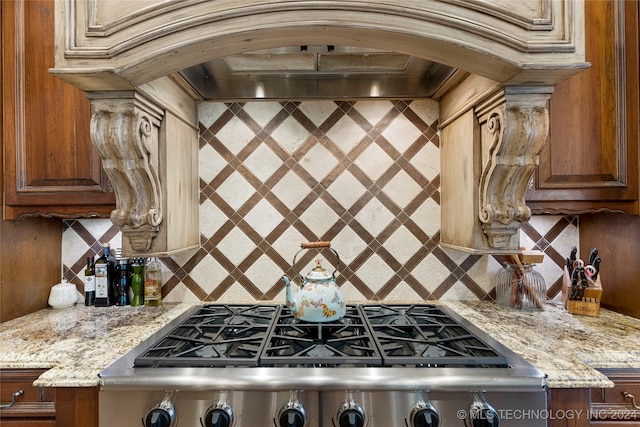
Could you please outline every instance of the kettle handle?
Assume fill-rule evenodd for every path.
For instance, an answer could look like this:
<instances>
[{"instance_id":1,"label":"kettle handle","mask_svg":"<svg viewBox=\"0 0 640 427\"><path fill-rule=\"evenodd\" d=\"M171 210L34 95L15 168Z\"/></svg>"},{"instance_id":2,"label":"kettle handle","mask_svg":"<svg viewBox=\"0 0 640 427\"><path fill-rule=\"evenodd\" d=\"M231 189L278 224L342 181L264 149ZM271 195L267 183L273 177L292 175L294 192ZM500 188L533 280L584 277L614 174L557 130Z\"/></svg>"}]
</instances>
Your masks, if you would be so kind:
<instances>
[{"instance_id":1,"label":"kettle handle","mask_svg":"<svg viewBox=\"0 0 640 427\"><path fill-rule=\"evenodd\" d=\"M301 248L306 249L319 248L323 248L325 247L330 248L331 242L329 241L317 241L315 242L305 242L301 244Z\"/></svg>"},{"instance_id":2,"label":"kettle handle","mask_svg":"<svg viewBox=\"0 0 640 427\"><path fill-rule=\"evenodd\" d=\"M337 259L337 264L331 276L334 281L336 280L336 274L341 264L340 258L337 252L332 248L330 246L331 243L327 241L320 241L316 242L306 242L301 244L301 249L294 255L293 262L293 268L297 275L301 277L304 283L305 278L298 270L296 266L296 259L299 254L303 251L307 249L317 249L328 248L332 252L333 252Z\"/></svg>"}]
</instances>

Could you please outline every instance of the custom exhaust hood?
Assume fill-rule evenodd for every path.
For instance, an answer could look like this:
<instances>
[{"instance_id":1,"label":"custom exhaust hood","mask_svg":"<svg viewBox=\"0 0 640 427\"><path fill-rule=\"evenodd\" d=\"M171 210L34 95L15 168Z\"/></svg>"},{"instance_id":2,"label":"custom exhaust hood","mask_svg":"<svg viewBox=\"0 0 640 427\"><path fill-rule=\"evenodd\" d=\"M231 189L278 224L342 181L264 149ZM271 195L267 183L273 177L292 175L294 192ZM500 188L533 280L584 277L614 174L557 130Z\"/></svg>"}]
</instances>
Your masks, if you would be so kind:
<instances>
[{"instance_id":1,"label":"custom exhaust hood","mask_svg":"<svg viewBox=\"0 0 640 427\"><path fill-rule=\"evenodd\" d=\"M431 98L456 70L452 67L406 54L352 46L310 46L303 45L261 50L215 58L180 71L182 75L204 99L326 99L379 97L390 98Z\"/></svg>"},{"instance_id":2,"label":"custom exhaust hood","mask_svg":"<svg viewBox=\"0 0 640 427\"><path fill-rule=\"evenodd\" d=\"M585 69L583 3L575 0L422 0L276 1L236 0L69 0L56 3L56 61L51 73L85 91L92 104L91 136L116 193L117 205L110 218L122 229L124 254L168 255L198 247L198 102L205 100L279 99L432 98L440 101L442 245L477 253L511 253L519 248L518 227L531 217L523 196L548 132L548 98L556 84Z\"/></svg>"}]
</instances>

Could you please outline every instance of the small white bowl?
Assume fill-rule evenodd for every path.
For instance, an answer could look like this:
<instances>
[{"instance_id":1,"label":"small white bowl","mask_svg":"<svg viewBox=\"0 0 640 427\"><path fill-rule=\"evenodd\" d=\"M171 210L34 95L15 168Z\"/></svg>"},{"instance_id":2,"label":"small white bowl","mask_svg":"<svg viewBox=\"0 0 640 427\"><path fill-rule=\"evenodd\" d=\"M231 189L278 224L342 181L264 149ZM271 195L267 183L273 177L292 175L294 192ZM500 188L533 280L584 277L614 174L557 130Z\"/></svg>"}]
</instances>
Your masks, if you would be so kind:
<instances>
[{"instance_id":1,"label":"small white bowl","mask_svg":"<svg viewBox=\"0 0 640 427\"><path fill-rule=\"evenodd\" d=\"M52 286L47 304L56 309L67 308L73 306L78 301L78 292L76 286L65 279L63 279L61 283Z\"/></svg>"}]
</instances>

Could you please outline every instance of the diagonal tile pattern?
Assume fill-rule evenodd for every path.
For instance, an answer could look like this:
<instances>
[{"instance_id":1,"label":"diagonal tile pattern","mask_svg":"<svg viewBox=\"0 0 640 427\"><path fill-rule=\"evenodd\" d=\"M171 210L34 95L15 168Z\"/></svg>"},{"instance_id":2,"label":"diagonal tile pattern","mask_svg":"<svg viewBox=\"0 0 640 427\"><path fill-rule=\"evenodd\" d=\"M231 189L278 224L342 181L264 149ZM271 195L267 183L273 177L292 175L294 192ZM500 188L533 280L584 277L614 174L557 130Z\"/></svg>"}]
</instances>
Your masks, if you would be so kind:
<instances>
[{"instance_id":1,"label":"diagonal tile pattern","mask_svg":"<svg viewBox=\"0 0 640 427\"><path fill-rule=\"evenodd\" d=\"M295 276L291 263L302 241L328 240L339 253L341 263L338 281L349 300L486 299L496 296L490 280L503 262L500 257L472 255L439 247L440 206L438 104L432 100L330 101L221 103L207 102L200 105L200 218L201 248L193 255L163 259L166 301L220 301L231 302L283 299L282 275ZM558 294L564 254L577 242L577 217L539 216L521 228L521 243L529 248L542 249L548 256L539 269L545 277L551 298ZM110 241L113 247L120 247L120 232L107 220L66 220L63 241L64 277L81 286L86 257L99 252L101 241ZM296 261L305 272L315 256L323 256L331 266L337 262L330 252L302 251Z\"/></svg>"}]
</instances>

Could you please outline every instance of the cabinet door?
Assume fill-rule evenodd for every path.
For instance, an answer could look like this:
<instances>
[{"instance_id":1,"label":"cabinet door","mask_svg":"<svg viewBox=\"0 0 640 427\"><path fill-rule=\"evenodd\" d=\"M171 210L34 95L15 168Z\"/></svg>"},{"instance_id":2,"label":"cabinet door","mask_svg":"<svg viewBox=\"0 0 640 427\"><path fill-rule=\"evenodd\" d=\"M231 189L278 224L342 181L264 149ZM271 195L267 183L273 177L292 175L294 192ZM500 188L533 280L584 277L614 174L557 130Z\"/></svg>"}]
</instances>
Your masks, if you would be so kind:
<instances>
[{"instance_id":1,"label":"cabinet door","mask_svg":"<svg viewBox=\"0 0 640 427\"><path fill-rule=\"evenodd\" d=\"M90 103L83 92L49 74L48 69L54 66L54 36L55 0L34 0L30 1L2 1L2 104L3 122L2 141L4 148L4 189L5 219L13 219L28 216L84 217L108 215L115 205L115 195L109 190L106 175L102 170L100 158L90 141Z\"/></svg>"},{"instance_id":2,"label":"cabinet door","mask_svg":"<svg viewBox=\"0 0 640 427\"><path fill-rule=\"evenodd\" d=\"M639 95L638 44L638 1L585 1L586 60L592 64L591 68L556 86L550 101L550 127L549 138L541 154L539 167L534 176L533 188L527 192L527 203L534 213L574 213L608 211L622 211L638 215L638 99Z\"/></svg>"}]
</instances>

